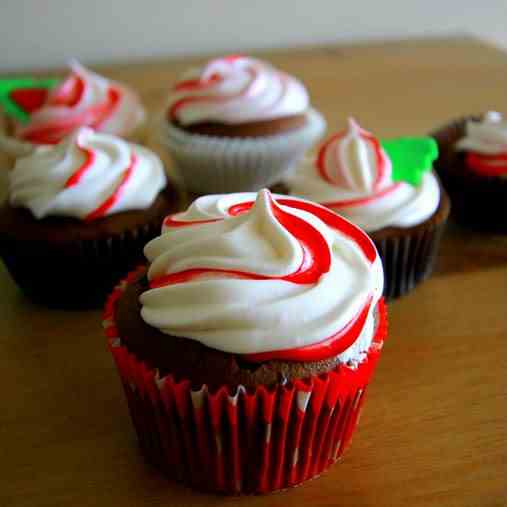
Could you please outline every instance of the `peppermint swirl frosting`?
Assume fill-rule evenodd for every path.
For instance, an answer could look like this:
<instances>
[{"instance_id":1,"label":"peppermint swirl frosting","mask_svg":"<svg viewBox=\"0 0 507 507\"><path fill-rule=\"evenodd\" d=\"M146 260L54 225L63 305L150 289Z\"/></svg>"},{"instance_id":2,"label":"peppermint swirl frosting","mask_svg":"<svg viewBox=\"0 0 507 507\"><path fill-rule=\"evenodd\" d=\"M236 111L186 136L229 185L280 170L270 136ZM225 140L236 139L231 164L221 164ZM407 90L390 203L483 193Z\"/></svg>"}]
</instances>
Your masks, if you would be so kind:
<instances>
[{"instance_id":1,"label":"peppermint swirl frosting","mask_svg":"<svg viewBox=\"0 0 507 507\"><path fill-rule=\"evenodd\" d=\"M242 56L229 56L211 61L202 68L192 69L176 84L170 94L168 102L168 116L171 121L175 121L184 126L204 122L217 122L225 124L236 124L281 118L305 113L310 105L307 91L301 82L260 60Z\"/></svg>"},{"instance_id":2,"label":"peppermint swirl frosting","mask_svg":"<svg viewBox=\"0 0 507 507\"><path fill-rule=\"evenodd\" d=\"M151 288L141 295L142 317L149 324L165 333L193 339L218 350L245 355L252 360L281 359L320 359L338 354L342 361L360 360L369 347L374 333L374 311L383 289L382 267L375 248L367 236L354 226L321 206L298 199L274 196L265 190L256 194L250 193L206 196L196 200L187 211L167 218L161 236L146 244L145 255L151 263L148 273Z\"/></svg>"},{"instance_id":3,"label":"peppermint swirl frosting","mask_svg":"<svg viewBox=\"0 0 507 507\"><path fill-rule=\"evenodd\" d=\"M487 112L481 121L467 121L466 126L466 135L456 143L457 150L462 150L471 151L487 155L492 155L507 154L507 122L499 112Z\"/></svg>"},{"instance_id":4,"label":"peppermint swirl frosting","mask_svg":"<svg viewBox=\"0 0 507 507\"><path fill-rule=\"evenodd\" d=\"M332 136L321 148L316 160L305 160L301 166L287 176L285 180L290 189L291 194L312 200L332 209L368 232L372 232L389 226L406 227L417 225L431 216L438 207L440 199L440 190L437 180L431 172L424 174L420 185L416 186L403 182L393 182L391 161L374 136L360 127L354 120L350 118L347 130Z\"/></svg>"},{"instance_id":5,"label":"peppermint swirl frosting","mask_svg":"<svg viewBox=\"0 0 507 507\"><path fill-rule=\"evenodd\" d=\"M122 211L148 208L153 202L166 183L164 168L159 158L152 152L140 146L128 143L120 138L95 132L88 128L83 127L57 145L40 147L27 157L17 159L15 166L9 175L10 181L9 195L11 205L30 209L33 215L38 219L51 215L73 217L86 220L92 220Z\"/></svg>"},{"instance_id":6,"label":"peppermint swirl frosting","mask_svg":"<svg viewBox=\"0 0 507 507\"><path fill-rule=\"evenodd\" d=\"M466 135L456 143L456 149L466 152L465 158L468 169L482 176L507 178L507 122L500 113L494 112L488 112L484 116L481 121L467 121L466 126Z\"/></svg>"},{"instance_id":7,"label":"peppermint swirl frosting","mask_svg":"<svg viewBox=\"0 0 507 507\"><path fill-rule=\"evenodd\" d=\"M145 112L138 97L131 89L126 86L107 79L86 69L76 62L71 62L71 73L60 85L49 94L45 103L31 115L28 125L18 125L14 133L17 138L37 144L53 144L57 143L74 130L82 126L87 126L104 133L122 136L129 136L145 120Z\"/></svg>"}]
</instances>

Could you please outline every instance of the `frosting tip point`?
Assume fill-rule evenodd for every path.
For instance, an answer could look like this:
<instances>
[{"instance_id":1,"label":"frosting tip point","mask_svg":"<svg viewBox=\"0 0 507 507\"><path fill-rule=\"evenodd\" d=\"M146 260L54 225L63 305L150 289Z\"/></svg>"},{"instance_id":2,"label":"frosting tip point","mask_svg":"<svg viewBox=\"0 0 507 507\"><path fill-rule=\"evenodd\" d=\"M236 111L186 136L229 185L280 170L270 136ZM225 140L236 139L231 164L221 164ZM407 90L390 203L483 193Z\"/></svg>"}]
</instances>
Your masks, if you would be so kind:
<instances>
[{"instance_id":1,"label":"frosting tip point","mask_svg":"<svg viewBox=\"0 0 507 507\"><path fill-rule=\"evenodd\" d=\"M359 130L359 125L357 122L354 117L350 116L349 118L348 116L348 125L349 129L354 130Z\"/></svg>"}]
</instances>

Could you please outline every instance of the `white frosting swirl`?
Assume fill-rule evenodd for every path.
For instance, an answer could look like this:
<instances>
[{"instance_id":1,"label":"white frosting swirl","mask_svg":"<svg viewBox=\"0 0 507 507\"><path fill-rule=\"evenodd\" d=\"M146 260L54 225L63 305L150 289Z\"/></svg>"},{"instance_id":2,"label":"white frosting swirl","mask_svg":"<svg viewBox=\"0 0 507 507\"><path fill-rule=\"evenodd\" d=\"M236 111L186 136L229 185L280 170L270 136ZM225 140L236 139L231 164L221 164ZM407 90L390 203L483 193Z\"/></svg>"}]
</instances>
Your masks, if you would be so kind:
<instances>
[{"instance_id":1,"label":"white frosting swirl","mask_svg":"<svg viewBox=\"0 0 507 507\"><path fill-rule=\"evenodd\" d=\"M297 79L282 72L259 60L241 56L232 56L212 60L202 68L192 69L184 75L182 80L176 84L169 97L168 104L168 112L171 120L177 120L182 126L208 121L226 124L238 124L248 122L280 118L305 113L309 106L309 97L304 85Z\"/></svg>"},{"instance_id":2,"label":"white frosting swirl","mask_svg":"<svg viewBox=\"0 0 507 507\"><path fill-rule=\"evenodd\" d=\"M16 137L38 144L54 144L77 128L84 126L89 126L101 132L121 136L127 136L133 133L145 119L145 112L136 93L124 85L107 79L85 68L76 62L71 62L71 74L56 88L49 95L45 103L37 110L31 114L28 125L18 125L15 132Z\"/></svg>"},{"instance_id":3,"label":"white frosting swirl","mask_svg":"<svg viewBox=\"0 0 507 507\"><path fill-rule=\"evenodd\" d=\"M339 355L342 361L359 360L370 345L374 331L374 310L383 288L383 274L378 254L373 261L369 260L356 242L339 230L332 229L312 213L284 204L275 204L267 190L257 194L249 193L204 196L196 200L187 211L171 218L185 225L179 226L170 223L163 228L162 235L145 245L145 254L151 263L147 278L152 282L160 277L205 268L200 275L146 291L141 295L142 317L149 324L165 333L194 339L212 348L233 353L248 354L296 348L317 343L336 333L355 317L371 296L372 303L363 331L355 343ZM275 217L275 206L290 216L300 218L318 235L330 259L329 269L311 283L298 283L283 279L296 271L303 261L302 243ZM256 200L251 210L231 217L231 206ZM223 270L248 274L238 277ZM368 241L361 231L357 232Z\"/></svg>"},{"instance_id":4,"label":"white frosting swirl","mask_svg":"<svg viewBox=\"0 0 507 507\"><path fill-rule=\"evenodd\" d=\"M464 150L471 151L487 155L495 155L507 153L507 122L499 112L488 112L481 121L475 121L469 120L466 124L466 135L456 143L457 150Z\"/></svg>"},{"instance_id":5,"label":"white frosting swirl","mask_svg":"<svg viewBox=\"0 0 507 507\"><path fill-rule=\"evenodd\" d=\"M403 182L394 182L391 175L392 171L391 162L377 140L368 132L359 127L351 118L347 131L331 137L323 146L317 160L306 159L300 166L286 176L285 181L289 188L291 195L299 196L319 203L332 209L368 232L373 232L386 227L410 227L418 224L429 218L437 210L440 200L440 188L433 173L425 173L420 184L416 186Z\"/></svg>"},{"instance_id":6,"label":"white frosting swirl","mask_svg":"<svg viewBox=\"0 0 507 507\"><path fill-rule=\"evenodd\" d=\"M9 175L10 185L9 192L11 205L28 208L37 219L52 215L91 219L122 211L148 208L153 202L166 183L164 168L159 158L151 151L143 147L129 143L119 138L95 132L90 129L83 127L66 138L58 145L40 147L27 157L17 159L15 166Z\"/></svg>"}]
</instances>

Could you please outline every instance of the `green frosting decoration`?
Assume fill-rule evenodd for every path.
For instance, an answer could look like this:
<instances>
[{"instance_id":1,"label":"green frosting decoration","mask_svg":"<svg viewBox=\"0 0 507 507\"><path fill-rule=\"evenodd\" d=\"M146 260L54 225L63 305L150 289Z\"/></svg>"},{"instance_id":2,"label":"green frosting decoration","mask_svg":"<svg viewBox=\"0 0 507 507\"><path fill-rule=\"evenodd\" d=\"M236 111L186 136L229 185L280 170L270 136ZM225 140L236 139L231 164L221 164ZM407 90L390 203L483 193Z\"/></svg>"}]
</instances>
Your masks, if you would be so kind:
<instances>
[{"instance_id":1,"label":"green frosting decoration","mask_svg":"<svg viewBox=\"0 0 507 507\"><path fill-rule=\"evenodd\" d=\"M30 115L11 98L11 92L22 89L24 90L33 89L51 89L60 81L55 78L35 78L27 77L25 78L12 78L0 79L0 106L5 112L7 114L13 117L18 121L25 123L28 121Z\"/></svg>"},{"instance_id":2,"label":"green frosting decoration","mask_svg":"<svg viewBox=\"0 0 507 507\"><path fill-rule=\"evenodd\" d=\"M394 181L403 181L416 186L420 184L422 177L424 173L431 170L433 161L438 157L438 147L436 142L433 138L427 137L402 137L394 139L380 140L381 145L392 162L392 176Z\"/></svg>"}]
</instances>

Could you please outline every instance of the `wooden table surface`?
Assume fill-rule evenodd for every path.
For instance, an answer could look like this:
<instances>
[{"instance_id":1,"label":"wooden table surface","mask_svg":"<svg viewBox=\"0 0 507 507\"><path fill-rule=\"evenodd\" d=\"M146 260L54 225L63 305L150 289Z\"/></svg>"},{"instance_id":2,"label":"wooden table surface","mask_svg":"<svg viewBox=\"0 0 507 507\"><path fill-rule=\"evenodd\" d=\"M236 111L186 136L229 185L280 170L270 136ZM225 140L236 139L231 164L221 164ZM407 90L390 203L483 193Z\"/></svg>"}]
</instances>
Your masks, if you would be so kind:
<instances>
[{"instance_id":1,"label":"wooden table surface","mask_svg":"<svg viewBox=\"0 0 507 507\"><path fill-rule=\"evenodd\" d=\"M144 463L138 451L120 384L102 334L99 311L77 312L50 311L30 304L18 291L2 265L0 269L0 378L2 409L0 413L0 506L67 507L200 505L207 506L230 504L277 506L282 504L322 506L506 506L507 469L506 390L507 356L507 237L472 234L451 224L444 238L436 275L409 296L390 305L390 332L355 439L344 459L321 478L290 491L265 497L226 498L196 493L166 480ZM343 126L347 115L354 115L362 125L380 136L422 134L451 118L466 113L496 109L507 112L507 55L471 39L457 39L309 49L262 54L291 73L301 77L310 90L315 106L324 112L331 130ZM182 60L102 67L97 70L138 88L149 107L156 108L178 73L189 64ZM5 193L5 173L0 186Z\"/></svg>"}]
</instances>

